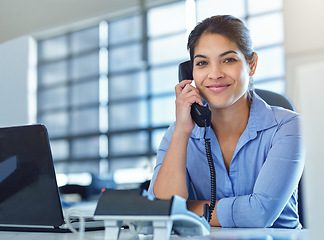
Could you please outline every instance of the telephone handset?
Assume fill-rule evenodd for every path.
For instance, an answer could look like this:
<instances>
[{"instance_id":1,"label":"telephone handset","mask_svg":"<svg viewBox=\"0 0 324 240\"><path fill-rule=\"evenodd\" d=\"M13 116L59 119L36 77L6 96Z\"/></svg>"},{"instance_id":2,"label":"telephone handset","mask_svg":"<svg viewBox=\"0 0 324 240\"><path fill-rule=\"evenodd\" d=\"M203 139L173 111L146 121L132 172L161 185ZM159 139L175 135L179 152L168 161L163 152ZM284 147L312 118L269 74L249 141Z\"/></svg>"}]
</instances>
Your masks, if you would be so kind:
<instances>
[{"instance_id":1,"label":"telephone handset","mask_svg":"<svg viewBox=\"0 0 324 240\"><path fill-rule=\"evenodd\" d=\"M192 117L196 124L200 127L210 126L211 122L211 112L207 107L199 105L198 103L194 103L192 104L191 113ZM186 80L193 80L192 71L192 62L190 61L185 61L179 65L179 81Z\"/></svg>"},{"instance_id":2,"label":"telephone handset","mask_svg":"<svg viewBox=\"0 0 324 240\"><path fill-rule=\"evenodd\" d=\"M212 157L210 139L206 138L206 134L207 128L211 123L211 112L208 107L202 106L197 103L193 103L191 109L191 114L192 118L196 124L200 127L205 127L205 134L204 134L206 154L210 171L211 187L211 201L210 205L206 204L204 206L204 216L209 223L212 217L212 213L215 207L216 203L216 174L214 165ZM192 61L185 61L179 65L179 82L183 80L193 80L192 70L193 72Z\"/></svg>"}]
</instances>

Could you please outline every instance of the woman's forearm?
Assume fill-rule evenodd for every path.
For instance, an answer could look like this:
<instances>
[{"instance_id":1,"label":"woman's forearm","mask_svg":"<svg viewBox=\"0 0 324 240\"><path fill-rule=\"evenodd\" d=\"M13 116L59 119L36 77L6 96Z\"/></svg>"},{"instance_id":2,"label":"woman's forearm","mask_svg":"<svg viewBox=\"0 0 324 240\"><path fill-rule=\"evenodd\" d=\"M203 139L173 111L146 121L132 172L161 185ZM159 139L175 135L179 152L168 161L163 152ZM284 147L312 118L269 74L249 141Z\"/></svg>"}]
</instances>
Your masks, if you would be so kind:
<instances>
[{"instance_id":1,"label":"woman's forearm","mask_svg":"<svg viewBox=\"0 0 324 240\"><path fill-rule=\"evenodd\" d=\"M187 202L187 206L188 210L189 210L195 213L200 216L203 216L203 211L205 203L210 204L210 201L195 200L191 200ZM216 208L218 201L216 201L215 209L214 210L212 214L212 218L210 222L210 225L213 226L221 226L218 220L216 212Z\"/></svg>"},{"instance_id":2,"label":"woman's forearm","mask_svg":"<svg viewBox=\"0 0 324 240\"><path fill-rule=\"evenodd\" d=\"M157 198L162 199L168 199L175 195L179 195L187 200L188 194L186 179L186 168L187 148L189 136L187 136L181 132L174 131L171 140L169 147L162 164L153 186L154 193Z\"/></svg>"}]
</instances>

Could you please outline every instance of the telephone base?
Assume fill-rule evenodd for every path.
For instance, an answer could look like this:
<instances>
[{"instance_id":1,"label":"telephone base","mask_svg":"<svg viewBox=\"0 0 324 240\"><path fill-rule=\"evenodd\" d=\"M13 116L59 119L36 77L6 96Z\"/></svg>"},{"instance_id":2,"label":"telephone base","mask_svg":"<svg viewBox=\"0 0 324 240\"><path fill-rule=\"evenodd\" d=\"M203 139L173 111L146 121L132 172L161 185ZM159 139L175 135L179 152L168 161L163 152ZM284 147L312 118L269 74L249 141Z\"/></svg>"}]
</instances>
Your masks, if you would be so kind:
<instances>
[{"instance_id":1,"label":"telephone base","mask_svg":"<svg viewBox=\"0 0 324 240\"><path fill-rule=\"evenodd\" d=\"M130 216L128 217L123 217L122 220L104 220L105 230L105 240L119 239L120 232L122 224L123 225L129 224L134 225L137 231L137 234L153 234L153 240L165 240L169 239L171 234L172 228L172 220L167 218L163 219L159 217L148 219L144 219L140 216L136 217L137 216Z\"/></svg>"},{"instance_id":2,"label":"telephone base","mask_svg":"<svg viewBox=\"0 0 324 240\"><path fill-rule=\"evenodd\" d=\"M116 191L104 192L99 200L94 217L95 220L103 220L105 228L105 240L112 239L118 239L120 234L120 230L122 226L127 225L134 227L137 234L153 234L153 240L168 240L172 232L182 236L202 236L209 235L210 231L210 226L206 219L186 209L186 200L176 195L170 200L149 200L133 191Z\"/></svg>"},{"instance_id":3,"label":"telephone base","mask_svg":"<svg viewBox=\"0 0 324 240\"><path fill-rule=\"evenodd\" d=\"M104 221L105 231L105 240L117 239L119 238L121 226L128 224L135 226L138 234L153 234L153 240L168 240L173 232L178 235L185 236L202 236L209 235L211 229L196 222L192 222L191 218L184 215L180 216L177 216L152 216L148 217L142 216L122 216L119 218L115 218L107 216Z\"/></svg>"}]
</instances>

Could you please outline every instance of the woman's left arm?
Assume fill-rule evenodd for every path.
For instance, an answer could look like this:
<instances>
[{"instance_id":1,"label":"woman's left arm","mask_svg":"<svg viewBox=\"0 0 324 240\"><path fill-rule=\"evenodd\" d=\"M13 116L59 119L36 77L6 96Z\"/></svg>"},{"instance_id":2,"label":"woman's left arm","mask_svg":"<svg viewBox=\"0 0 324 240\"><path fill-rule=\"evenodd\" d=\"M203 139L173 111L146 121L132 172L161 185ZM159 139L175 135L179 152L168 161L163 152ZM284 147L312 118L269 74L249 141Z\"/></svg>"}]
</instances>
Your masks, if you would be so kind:
<instances>
[{"instance_id":1,"label":"woman's left arm","mask_svg":"<svg viewBox=\"0 0 324 240\"><path fill-rule=\"evenodd\" d=\"M243 196L224 198L219 201L217 205L217 214L218 220L223 227L270 227L280 215L288 202L297 186L303 171L304 163L304 156L302 146L302 142L300 130L300 117L297 115L281 124L278 129L273 138L271 148L256 180L252 194Z\"/></svg>"}]
</instances>

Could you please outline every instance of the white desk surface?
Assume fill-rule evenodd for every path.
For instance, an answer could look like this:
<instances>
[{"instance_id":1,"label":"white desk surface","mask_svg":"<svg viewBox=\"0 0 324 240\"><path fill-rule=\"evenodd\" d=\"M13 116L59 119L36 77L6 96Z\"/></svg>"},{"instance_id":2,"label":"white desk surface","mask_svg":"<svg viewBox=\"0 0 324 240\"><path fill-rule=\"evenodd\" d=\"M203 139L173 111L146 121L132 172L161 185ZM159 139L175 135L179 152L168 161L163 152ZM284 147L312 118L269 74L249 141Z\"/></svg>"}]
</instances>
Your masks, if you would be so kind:
<instances>
[{"instance_id":1,"label":"white desk surface","mask_svg":"<svg viewBox=\"0 0 324 240\"><path fill-rule=\"evenodd\" d=\"M211 230L211 235L204 237L196 237L184 238L174 235L171 236L171 239L184 239L201 240L206 239L213 240L308 240L308 230L275 229L256 229L246 228L229 229L213 227ZM3 240L77 240L79 239L77 234L67 233L47 233L25 232L10 232L0 231L0 239ZM84 240L104 240L104 231L95 231L93 232L86 232ZM137 238L132 237L127 230L123 230L120 235L120 240L129 239L135 239ZM143 235L139 235L138 240L151 240L153 236Z\"/></svg>"}]
</instances>

